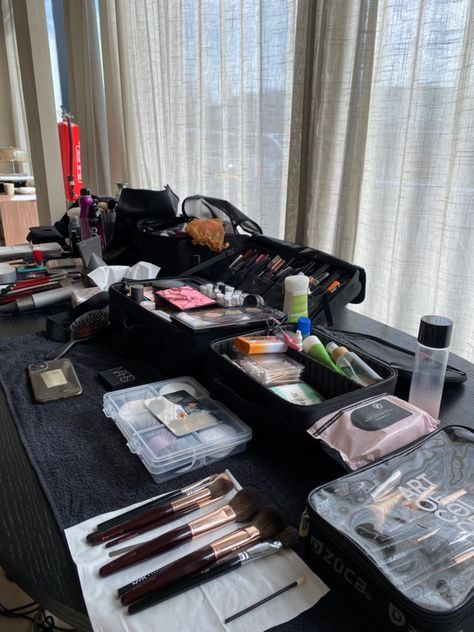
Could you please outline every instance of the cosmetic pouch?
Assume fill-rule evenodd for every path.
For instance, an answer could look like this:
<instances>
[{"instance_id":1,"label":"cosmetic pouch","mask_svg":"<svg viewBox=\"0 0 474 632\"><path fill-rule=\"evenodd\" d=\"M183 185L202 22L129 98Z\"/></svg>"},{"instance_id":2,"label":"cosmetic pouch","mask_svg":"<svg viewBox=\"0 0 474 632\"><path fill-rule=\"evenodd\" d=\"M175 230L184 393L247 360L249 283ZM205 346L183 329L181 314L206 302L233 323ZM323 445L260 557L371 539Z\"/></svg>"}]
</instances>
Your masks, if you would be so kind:
<instances>
[{"instance_id":1,"label":"cosmetic pouch","mask_svg":"<svg viewBox=\"0 0 474 632\"><path fill-rule=\"evenodd\" d=\"M315 389L323 398L323 402L307 405L301 405L288 401L255 379L234 363L234 336L213 341L210 346L208 357L209 372L213 379L211 390L212 396L222 401L249 425L253 428L255 439L270 445L279 452L296 454L312 443L306 431L319 419L366 398L384 393L389 394L394 392L397 376L395 370L377 359L361 354L360 355L383 379L370 386L362 387L341 373L336 372L307 354L288 348L287 355L305 366L300 379ZM328 337L319 327L312 329L324 345L332 341L339 342L335 336ZM269 331L261 330L250 335L265 335ZM284 326L284 330L289 331L294 330L294 326Z\"/></svg>"},{"instance_id":2,"label":"cosmetic pouch","mask_svg":"<svg viewBox=\"0 0 474 632\"><path fill-rule=\"evenodd\" d=\"M348 469L356 470L394 452L399 449L438 429L439 422L424 411L415 406L392 395L382 394L362 401L325 416L308 429L308 434L313 438L321 441L330 449L335 451Z\"/></svg>"},{"instance_id":3,"label":"cosmetic pouch","mask_svg":"<svg viewBox=\"0 0 474 632\"><path fill-rule=\"evenodd\" d=\"M370 466L318 487L309 494L305 516L309 557L314 570L330 585L337 584L380 622L382 629L404 632L466 632L474 628L474 558L473 539L474 511L474 434L472 430L459 426L449 426L430 435L404 451Z\"/></svg>"},{"instance_id":4,"label":"cosmetic pouch","mask_svg":"<svg viewBox=\"0 0 474 632\"><path fill-rule=\"evenodd\" d=\"M398 377L405 380L411 380L413 372L415 359L415 340L413 340L412 350L395 344L387 340L368 334L328 328L327 332L330 336L332 331L342 341L346 343L350 343L357 352L361 351L377 357L397 370ZM467 376L465 372L449 363L448 364L445 375L445 383L461 383L467 381Z\"/></svg>"}]
</instances>

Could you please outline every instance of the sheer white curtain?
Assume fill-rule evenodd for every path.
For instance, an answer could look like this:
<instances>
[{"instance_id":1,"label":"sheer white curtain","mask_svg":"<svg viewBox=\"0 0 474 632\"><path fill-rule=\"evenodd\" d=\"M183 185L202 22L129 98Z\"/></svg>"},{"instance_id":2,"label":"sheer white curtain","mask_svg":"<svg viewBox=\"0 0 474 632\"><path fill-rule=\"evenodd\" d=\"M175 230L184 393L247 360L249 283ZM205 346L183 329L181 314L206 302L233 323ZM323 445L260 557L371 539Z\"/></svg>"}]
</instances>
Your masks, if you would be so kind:
<instances>
[{"instance_id":1,"label":"sheer white curtain","mask_svg":"<svg viewBox=\"0 0 474 632\"><path fill-rule=\"evenodd\" d=\"M1 0L0 11L3 24L3 33L0 27L0 36L3 36L5 45L7 64L7 76L2 78L2 90L6 91L11 101L11 108L13 128L13 136L15 145L19 147L29 149L25 110L19 65L15 31L13 20L13 15L12 0ZM27 171L31 174L31 165L24 164L20 164L16 167L23 172Z\"/></svg>"},{"instance_id":2,"label":"sheer white curtain","mask_svg":"<svg viewBox=\"0 0 474 632\"><path fill-rule=\"evenodd\" d=\"M295 0L161 0L101 0L100 11L108 114L115 123L109 125L114 141L125 157L124 176L131 186L159 188L168 182L180 197L200 193L227 199L259 222L267 233L282 237L284 228L294 46Z\"/></svg>"},{"instance_id":3,"label":"sheer white curtain","mask_svg":"<svg viewBox=\"0 0 474 632\"><path fill-rule=\"evenodd\" d=\"M474 360L473 294L474 270L474 11L471 0L363 0L354 3L343 0L299 0L293 119L286 235L351 260L367 269L367 298L358 311L415 334L421 316L432 312L449 316L454 320L453 350Z\"/></svg>"}]
</instances>

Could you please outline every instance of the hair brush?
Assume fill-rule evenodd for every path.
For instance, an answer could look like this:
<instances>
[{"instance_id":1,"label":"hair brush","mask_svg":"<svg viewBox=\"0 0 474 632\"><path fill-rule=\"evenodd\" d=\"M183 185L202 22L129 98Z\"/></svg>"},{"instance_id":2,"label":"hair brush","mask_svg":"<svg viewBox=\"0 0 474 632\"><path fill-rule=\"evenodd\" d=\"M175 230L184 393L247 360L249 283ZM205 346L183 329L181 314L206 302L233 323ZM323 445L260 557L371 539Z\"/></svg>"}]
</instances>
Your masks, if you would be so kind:
<instances>
[{"instance_id":1,"label":"hair brush","mask_svg":"<svg viewBox=\"0 0 474 632\"><path fill-rule=\"evenodd\" d=\"M176 547L187 541L232 522L246 522L251 520L263 505L263 503L255 491L251 489L242 489L226 505L216 510L169 531L140 545L133 547L118 558L107 563L99 569L99 575L105 576Z\"/></svg>"},{"instance_id":2,"label":"hair brush","mask_svg":"<svg viewBox=\"0 0 474 632\"><path fill-rule=\"evenodd\" d=\"M78 317L71 323L70 328L71 337L70 341L50 351L45 357L46 360L55 360L64 356L74 344L88 340L102 331L109 325L109 313L101 309L96 309L87 312Z\"/></svg>"}]
</instances>

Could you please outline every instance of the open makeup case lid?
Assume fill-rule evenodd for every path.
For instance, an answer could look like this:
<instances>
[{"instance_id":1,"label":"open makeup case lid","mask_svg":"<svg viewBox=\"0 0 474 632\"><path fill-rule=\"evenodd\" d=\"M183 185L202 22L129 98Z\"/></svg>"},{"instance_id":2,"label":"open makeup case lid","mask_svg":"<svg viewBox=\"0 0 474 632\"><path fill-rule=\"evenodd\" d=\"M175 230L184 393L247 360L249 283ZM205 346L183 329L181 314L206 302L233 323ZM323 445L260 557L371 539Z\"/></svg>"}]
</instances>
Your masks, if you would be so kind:
<instances>
[{"instance_id":1,"label":"open makeup case lid","mask_svg":"<svg viewBox=\"0 0 474 632\"><path fill-rule=\"evenodd\" d=\"M250 428L228 409L223 405L211 399L205 389L191 377L181 377L104 394L103 407L105 415L113 420L126 439L129 450L140 458L156 482L165 481L243 450L252 435ZM168 412L153 413L153 403L157 405L167 404ZM174 419L175 412L183 417ZM187 415L183 415L182 409L187 410ZM182 428L185 423L189 423L188 427ZM175 404L170 415L169 409Z\"/></svg>"},{"instance_id":2,"label":"open makeup case lid","mask_svg":"<svg viewBox=\"0 0 474 632\"><path fill-rule=\"evenodd\" d=\"M410 380L413 374L415 357L415 340L413 343L413 350L396 345L387 340L376 337L366 333L360 333L340 330L330 327L321 327L327 336L335 335L341 342L346 342L352 346L355 351L359 351L369 356L376 358L395 369L400 377L404 379ZM466 373L448 363L445 376L445 383L461 383L466 381L467 377Z\"/></svg>"},{"instance_id":3,"label":"open makeup case lid","mask_svg":"<svg viewBox=\"0 0 474 632\"><path fill-rule=\"evenodd\" d=\"M380 608L382 603L375 598L380 590L392 623L406 619L404 630L472 630L468 622L474 618L473 582L474 574L473 522L474 516L474 431L460 426L451 426L435 432L408 448L362 469L318 487L309 494L308 501L310 554L320 570L333 574L333 570L327 562L330 550L333 556L339 557L344 568L356 568L361 582L366 580L372 609Z\"/></svg>"}]
</instances>

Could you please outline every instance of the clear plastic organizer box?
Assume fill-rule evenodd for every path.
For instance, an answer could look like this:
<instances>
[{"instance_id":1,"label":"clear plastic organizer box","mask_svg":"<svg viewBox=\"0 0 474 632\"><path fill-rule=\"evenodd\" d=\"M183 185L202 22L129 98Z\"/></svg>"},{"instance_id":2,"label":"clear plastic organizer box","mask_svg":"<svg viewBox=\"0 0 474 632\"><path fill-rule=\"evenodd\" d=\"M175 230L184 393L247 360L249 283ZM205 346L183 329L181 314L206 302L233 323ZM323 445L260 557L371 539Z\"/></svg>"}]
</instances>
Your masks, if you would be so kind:
<instances>
[{"instance_id":1,"label":"clear plastic organizer box","mask_svg":"<svg viewBox=\"0 0 474 632\"><path fill-rule=\"evenodd\" d=\"M252 437L251 429L225 406L209 397L207 390L191 377L181 377L150 384L116 391L104 395L103 408L105 415L113 420L127 440L129 450L140 458L156 482L165 481L245 450L246 444ZM197 405L202 412L210 413L215 425L200 429L178 437L148 409L150 400L172 394L175 401L184 395L191 396L191 407Z\"/></svg>"}]
</instances>

